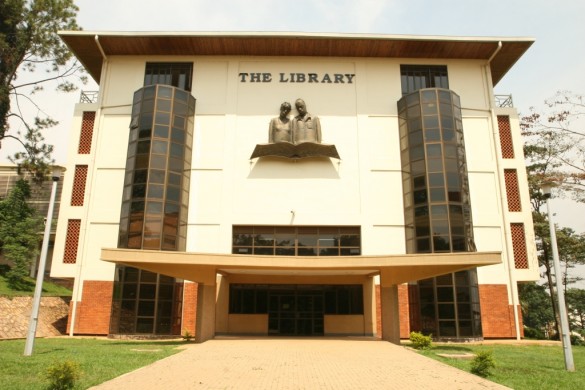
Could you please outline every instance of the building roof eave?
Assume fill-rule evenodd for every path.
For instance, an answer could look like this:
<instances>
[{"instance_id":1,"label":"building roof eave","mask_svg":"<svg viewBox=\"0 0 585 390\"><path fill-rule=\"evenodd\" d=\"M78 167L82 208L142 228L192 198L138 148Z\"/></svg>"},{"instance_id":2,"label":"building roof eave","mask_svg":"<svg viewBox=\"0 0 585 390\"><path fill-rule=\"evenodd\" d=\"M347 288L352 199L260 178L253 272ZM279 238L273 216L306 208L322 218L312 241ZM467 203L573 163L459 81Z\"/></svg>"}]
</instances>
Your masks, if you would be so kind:
<instances>
[{"instance_id":1,"label":"building roof eave","mask_svg":"<svg viewBox=\"0 0 585 390\"><path fill-rule=\"evenodd\" d=\"M492 81L495 86L534 42L534 38L524 37L473 37L355 34L313 33L227 32L115 32L83 31L60 31L59 35L83 65L95 81L99 84L104 56L156 55L167 56L262 56L391 58L434 59L440 60L451 59L471 59L488 61L501 41L502 47L490 63ZM99 37L99 45L95 37Z\"/></svg>"}]
</instances>

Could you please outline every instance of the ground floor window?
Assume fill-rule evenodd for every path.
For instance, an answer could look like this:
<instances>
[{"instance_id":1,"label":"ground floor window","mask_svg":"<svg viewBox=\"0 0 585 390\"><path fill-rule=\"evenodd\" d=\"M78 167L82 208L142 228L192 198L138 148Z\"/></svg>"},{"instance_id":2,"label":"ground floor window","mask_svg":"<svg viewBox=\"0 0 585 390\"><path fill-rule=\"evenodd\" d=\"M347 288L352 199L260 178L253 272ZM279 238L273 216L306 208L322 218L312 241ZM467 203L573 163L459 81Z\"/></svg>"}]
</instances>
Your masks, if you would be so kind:
<instances>
[{"instance_id":1,"label":"ground floor window","mask_svg":"<svg viewBox=\"0 0 585 390\"><path fill-rule=\"evenodd\" d=\"M465 271L443 275L433 278L418 281L416 285L409 286L410 293L411 325L412 330L432 335L439 338L474 338L482 336L481 319L477 278L477 271L473 270Z\"/></svg>"},{"instance_id":2,"label":"ground floor window","mask_svg":"<svg viewBox=\"0 0 585 390\"><path fill-rule=\"evenodd\" d=\"M322 335L324 331L324 315L363 315L364 310L362 285L279 285L257 284L230 284L229 314L268 314L268 328L269 334L291 335Z\"/></svg>"},{"instance_id":3,"label":"ground floor window","mask_svg":"<svg viewBox=\"0 0 585 390\"><path fill-rule=\"evenodd\" d=\"M171 277L142 270L131 267L117 267L110 328L110 332L116 334L154 334L163 335L180 334L181 328L182 294L183 283L178 281Z\"/></svg>"},{"instance_id":4,"label":"ground floor window","mask_svg":"<svg viewBox=\"0 0 585 390\"><path fill-rule=\"evenodd\" d=\"M361 254L361 247L360 226L352 226L339 227L331 226L293 227L287 226L233 226L233 241L232 254L291 256L357 256Z\"/></svg>"}]
</instances>

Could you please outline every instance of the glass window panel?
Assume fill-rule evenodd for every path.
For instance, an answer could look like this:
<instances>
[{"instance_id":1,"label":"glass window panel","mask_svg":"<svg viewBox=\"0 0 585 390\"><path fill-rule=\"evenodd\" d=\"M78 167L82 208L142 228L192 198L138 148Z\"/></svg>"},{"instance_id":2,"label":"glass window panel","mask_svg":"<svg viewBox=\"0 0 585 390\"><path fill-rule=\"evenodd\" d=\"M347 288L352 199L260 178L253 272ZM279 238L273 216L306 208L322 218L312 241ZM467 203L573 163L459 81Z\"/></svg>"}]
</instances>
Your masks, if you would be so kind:
<instances>
[{"instance_id":1,"label":"glass window panel","mask_svg":"<svg viewBox=\"0 0 585 390\"><path fill-rule=\"evenodd\" d=\"M317 255L316 250L316 248L306 247L298 247L298 256L315 256Z\"/></svg>"},{"instance_id":2,"label":"glass window panel","mask_svg":"<svg viewBox=\"0 0 585 390\"><path fill-rule=\"evenodd\" d=\"M148 174L148 171L146 170L135 170L134 173L133 183L135 184L139 184L146 183Z\"/></svg>"},{"instance_id":3,"label":"glass window panel","mask_svg":"<svg viewBox=\"0 0 585 390\"><path fill-rule=\"evenodd\" d=\"M148 188L148 198L151 198L162 199L164 195L164 186L162 185L150 184Z\"/></svg>"},{"instance_id":4,"label":"glass window panel","mask_svg":"<svg viewBox=\"0 0 585 390\"><path fill-rule=\"evenodd\" d=\"M454 202L461 202L462 200L460 191L448 191L448 197L449 201Z\"/></svg>"},{"instance_id":5,"label":"glass window panel","mask_svg":"<svg viewBox=\"0 0 585 390\"><path fill-rule=\"evenodd\" d=\"M459 173L451 172L447 172L447 184L449 188L459 188L461 184L460 179L460 175Z\"/></svg>"},{"instance_id":6,"label":"glass window panel","mask_svg":"<svg viewBox=\"0 0 585 390\"><path fill-rule=\"evenodd\" d=\"M254 247L254 254L259 255L274 255L274 248L272 247Z\"/></svg>"},{"instance_id":7,"label":"glass window panel","mask_svg":"<svg viewBox=\"0 0 585 390\"><path fill-rule=\"evenodd\" d=\"M341 235L340 238L340 245L343 246L352 246L359 247L360 245L360 236L358 235Z\"/></svg>"},{"instance_id":8,"label":"glass window panel","mask_svg":"<svg viewBox=\"0 0 585 390\"><path fill-rule=\"evenodd\" d=\"M176 143L171 143L171 151L170 149L171 156L175 157L182 158L184 153L184 146Z\"/></svg>"},{"instance_id":9,"label":"glass window panel","mask_svg":"<svg viewBox=\"0 0 585 390\"><path fill-rule=\"evenodd\" d=\"M439 157L439 159L442 155L441 146L441 144L427 144L426 146L427 152L427 156L430 157Z\"/></svg>"},{"instance_id":10,"label":"glass window panel","mask_svg":"<svg viewBox=\"0 0 585 390\"><path fill-rule=\"evenodd\" d=\"M423 175L419 176L414 177L413 181L414 185L414 188L424 188L426 185L426 177ZM431 176L430 174L429 176ZM441 176L442 178L442 175Z\"/></svg>"},{"instance_id":11,"label":"glass window panel","mask_svg":"<svg viewBox=\"0 0 585 390\"><path fill-rule=\"evenodd\" d=\"M174 127L172 128L171 137L172 141L174 141L183 144L185 143L185 132L183 129Z\"/></svg>"},{"instance_id":12,"label":"glass window panel","mask_svg":"<svg viewBox=\"0 0 585 390\"><path fill-rule=\"evenodd\" d=\"M320 248L319 253L320 256L339 256L339 250L336 246L335 248Z\"/></svg>"},{"instance_id":13,"label":"glass window panel","mask_svg":"<svg viewBox=\"0 0 585 390\"><path fill-rule=\"evenodd\" d=\"M443 188L433 188L431 189L430 190L431 202L443 202L446 200L445 191Z\"/></svg>"},{"instance_id":14,"label":"glass window panel","mask_svg":"<svg viewBox=\"0 0 585 390\"><path fill-rule=\"evenodd\" d=\"M178 172L183 172L184 168L184 159L170 158L169 163L169 168L171 171Z\"/></svg>"},{"instance_id":15,"label":"glass window panel","mask_svg":"<svg viewBox=\"0 0 585 390\"><path fill-rule=\"evenodd\" d=\"M440 304L438 304L439 319L455 319L455 305L451 303L450 304L444 303Z\"/></svg>"},{"instance_id":16,"label":"glass window panel","mask_svg":"<svg viewBox=\"0 0 585 390\"><path fill-rule=\"evenodd\" d=\"M145 140L143 141L138 141L137 146L137 154L146 154L150 153L150 140Z\"/></svg>"},{"instance_id":17,"label":"glass window panel","mask_svg":"<svg viewBox=\"0 0 585 390\"><path fill-rule=\"evenodd\" d=\"M152 153L161 154L165 154L167 153L168 141L154 140L152 144L153 144L152 149Z\"/></svg>"},{"instance_id":18,"label":"glass window panel","mask_svg":"<svg viewBox=\"0 0 585 390\"><path fill-rule=\"evenodd\" d=\"M424 151L423 146L418 146L410 148L410 157L412 161L422 159L424 158Z\"/></svg>"},{"instance_id":19,"label":"glass window panel","mask_svg":"<svg viewBox=\"0 0 585 390\"><path fill-rule=\"evenodd\" d=\"M457 146L453 144L444 144L444 154L446 158L456 158L457 156Z\"/></svg>"},{"instance_id":20,"label":"glass window panel","mask_svg":"<svg viewBox=\"0 0 585 390\"><path fill-rule=\"evenodd\" d=\"M154 316L155 301L140 301L138 305L138 316Z\"/></svg>"},{"instance_id":21,"label":"glass window panel","mask_svg":"<svg viewBox=\"0 0 585 390\"><path fill-rule=\"evenodd\" d=\"M162 202L154 202L150 201L147 203L147 207L146 212L149 214L162 214Z\"/></svg>"},{"instance_id":22,"label":"glass window panel","mask_svg":"<svg viewBox=\"0 0 585 390\"><path fill-rule=\"evenodd\" d=\"M443 170L443 164L441 159L439 158L432 158L427 160L428 170L430 172L442 172Z\"/></svg>"},{"instance_id":23,"label":"glass window panel","mask_svg":"<svg viewBox=\"0 0 585 390\"><path fill-rule=\"evenodd\" d=\"M316 246L317 244L317 235L313 234L299 234L298 237L298 245L301 246Z\"/></svg>"},{"instance_id":24,"label":"glass window panel","mask_svg":"<svg viewBox=\"0 0 585 390\"><path fill-rule=\"evenodd\" d=\"M429 179L429 186L432 187L443 187L444 185L444 175L441 173L431 173L428 175Z\"/></svg>"},{"instance_id":25,"label":"glass window panel","mask_svg":"<svg viewBox=\"0 0 585 390\"><path fill-rule=\"evenodd\" d=\"M154 319L152 318L139 318L137 319L136 328L136 332L139 333L153 333L154 329Z\"/></svg>"},{"instance_id":26,"label":"glass window panel","mask_svg":"<svg viewBox=\"0 0 585 390\"><path fill-rule=\"evenodd\" d=\"M462 287L460 286L458 287L457 288L457 300L459 303L470 302L471 302L470 288L466 286Z\"/></svg>"},{"instance_id":27,"label":"glass window panel","mask_svg":"<svg viewBox=\"0 0 585 390\"><path fill-rule=\"evenodd\" d=\"M362 253L361 252L360 248L343 248L343 246L340 250L340 255L343 256L358 256Z\"/></svg>"},{"instance_id":28,"label":"glass window panel","mask_svg":"<svg viewBox=\"0 0 585 390\"><path fill-rule=\"evenodd\" d=\"M149 284L141 283L140 286L139 299L153 299L155 298L156 288L156 284ZM156 282L156 274L154 274L155 279L154 282Z\"/></svg>"},{"instance_id":29,"label":"glass window panel","mask_svg":"<svg viewBox=\"0 0 585 390\"><path fill-rule=\"evenodd\" d=\"M133 185L132 197L135 198L144 198L146 193L146 185L144 184Z\"/></svg>"},{"instance_id":30,"label":"glass window panel","mask_svg":"<svg viewBox=\"0 0 585 390\"><path fill-rule=\"evenodd\" d=\"M185 127L185 117L177 115L175 115L174 118L173 125L174 127L183 128Z\"/></svg>"},{"instance_id":31,"label":"glass window panel","mask_svg":"<svg viewBox=\"0 0 585 390\"><path fill-rule=\"evenodd\" d=\"M422 131L418 130L420 131L415 131L410 133L408 137L409 139L409 144L411 147L417 145L422 144L423 142L423 140Z\"/></svg>"},{"instance_id":32,"label":"glass window panel","mask_svg":"<svg viewBox=\"0 0 585 390\"><path fill-rule=\"evenodd\" d=\"M440 131L439 129L428 129L426 130L425 131L425 141L428 142L436 142L441 140L441 136Z\"/></svg>"},{"instance_id":33,"label":"glass window panel","mask_svg":"<svg viewBox=\"0 0 585 390\"><path fill-rule=\"evenodd\" d=\"M157 99L157 105L156 110L158 111L162 111L169 112L171 107L171 102L170 100L162 99L158 98L160 99ZM160 96L160 91L159 93L159 98Z\"/></svg>"},{"instance_id":34,"label":"glass window panel","mask_svg":"<svg viewBox=\"0 0 585 390\"><path fill-rule=\"evenodd\" d=\"M433 241L434 251L449 251L450 249L449 236L433 236Z\"/></svg>"},{"instance_id":35,"label":"glass window panel","mask_svg":"<svg viewBox=\"0 0 585 390\"><path fill-rule=\"evenodd\" d=\"M155 235L151 236L144 236L143 247L145 249L160 249L161 242L160 237L160 235L154 236Z\"/></svg>"},{"instance_id":36,"label":"glass window panel","mask_svg":"<svg viewBox=\"0 0 585 390\"><path fill-rule=\"evenodd\" d=\"M169 129L168 126L162 125L155 125L154 134L155 137L164 138L168 138L169 133Z\"/></svg>"},{"instance_id":37,"label":"glass window panel","mask_svg":"<svg viewBox=\"0 0 585 390\"><path fill-rule=\"evenodd\" d=\"M433 234L436 235L445 235L445 236L449 235L449 225L447 220L434 220L432 224Z\"/></svg>"},{"instance_id":38,"label":"glass window panel","mask_svg":"<svg viewBox=\"0 0 585 390\"><path fill-rule=\"evenodd\" d=\"M455 281L457 286L466 286L470 284L469 281L469 271L462 271L455 273Z\"/></svg>"},{"instance_id":39,"label":"glass window panel","mask_svg":"<svg viewBox=\"0 0 585 390\"><path fill-rule=\"evenodd\" d=\"M456 325L455 321L440 321L439 324L439 329L440 337L456 337L457 333L456 332Z\"/></svg>"},{"instance_id":40,"label":"glass window panel","mask_svg":"<svg viewBox=\"0 0 585 390\"><path fill-rule=\"evenodd\" d=\"M437 287L437 301L440 302L452 302L454 301L453 288L449 286L450 287Z\"/></svg>"},{"instance_id":41,"label":"glass window panel","mask_svg":"<svg viewBox=\"0 0 585 390\"><path fill-rule=\"evenodd\" d=\"M245 248L241 247L234 247L232 251L233 254L243 254L248 255L252 254L252 248L250 247Z\"/></svg>"},{"instance_id":42,"label":"glass window panel","mask_svg":"<svg viewBox=\"0 0 585 390\"><path fill-rule=\"evenodd\" d=\"M122 298L125 299L131 299L136 298L137 294L137 285L135 284L124 284L123 287Z\"/></svg>"},{"instance_id":43,"label":"glass window panel","mask_svg":"<svg viewBox=\"0 0 585 390\"><path fill-rule=\"evenodd\" d=\"M168 184L173 185L180 186L181 179L181 175L180 174L172 173L170 172L168 175Z\"/></svg>"},{"instance_id":44,"label":"glass window panel","mask_svg":"<svg viewBox=\"0 0 585 390\"><path fill-rule=\"evenodd\" d=\"M435 116L425 116L423 120L424 120L424 127L427 128L437 128L439 127L439 123L438 116L434 115Z\"/></svg>"},{"instance_id":45,"label":"glass window panel","mask_svg":"<svg viewBox=\"0 0 585 390\"><path fill-rule=\"evenodd\" d=\"M149 160L149 155L147 154L137 155L136 160L135 169L141 169L148 168Z\"/></svg>"},{"instance_id":46,"label":"glass window panel","mask_svg":"<svg viewBox=\"0 0 585 390\"><path fill-rule=\"evenodd\" d=\"M422 107L422 111L423 115L436 115L437 113L437 107L436 103L432 102L433 103L423 103Z\"/></svg>"},{"instance_id":47,"label":"glass window panel","mask_svg":"<svg viewBox=\"0 0 585 390\"><path fill-rule=\"evenodd\" d=\"M430 250L430 240L427 238L423 238L425 239L417 239L416 242L417 248L417 252L421 253L422 252L429 252Z\"/></svg>"},{"instance_id":48,"label":"glass window panel","mask_svg":"<svg viewBox=\"0 0 585 390\"><path fill-rule=\"evenodd\" d=\"M420 160L411 163L411 174L414 175L418 175L426 172L426 169L424 160Z\"/></svg>"},{"instance_id":49,"label":"glass window panel","mask_svg":"<svg viewBox=\"0 0 585 390\"><path fill-rule=\"evenodd\" d=\"M168 113L160 112L156 112L155 119L155 123L157 124L169 126L170 124L170 114Z\"/></svg>"},{"instance_id":50,"label":"glass window panel","mask_svg":"<svg viewBox=\"0 0 585 390\"><path fill-rule=\"evenodd\" d=\"M295 254L295 248L293 247L276 247L275 252L276 255L279 256L294 256Z\"/></svg>"},{"instance_id":51,"label":"glass window panel","mask_svg":"<svg viewBox=\"0 0 585 390\"><path fill-rule=\"evenodd\" d=\"M149 182L152 183L159 183L164 184L165 176L165 171L161 170L156 170L154 169L150 171Z\"/></svg>"},{"instance_id":52,"label":"glass window panel","mask_svg":"<svg viewBox=\"0 0 585 390\"><path fill-rule=\"evenodd\" d=\"M426 221L421 221L417 220L415 231L417 237L425 236L429 236L430 234L430 227L427 219Z\"/></svg>"},{"instance_id":53,"label":"glass window panel","mask_svg":"<svg viewBox=\"0 0 585 390\"><path fill-rule=\"evenodd\" d=\"M418 105L412 105L414 106L410 106L407 110L407 116L410 118L412 118L420 116L420 106Z\"/></svg>"},{"instance_id":54,"label":"glass window panel","mask_svg":"<svg viewBox=\"0 0 585 390\"><path fill-rule=\"evenodd\" d=\"M151 157L151 168L163 170L166 168L166 163L167 157L165 156L155 155Z\"/></svg>"},{"instance_id":55,"label":"glass window panel","mask_svg":"<svg viewBox=\"0 0 585 390\"><path fill-rule=\"evenodd\" d=\"M432 286L428 287L419 286L419 296L421 303L430 303L434 302L434 290Z\"/></svg>"},{"instance_id":56,"label":"glass window panel","mask_svg":"<svg viewBox=\"0 0 585 390\"><path fill-rule=\"evenodd\" d=\"M257 234L254 238L254 245L261 246L273 246L274 244L274 235L272 234L265 233L263 234Z\"/></svg>"},{"instance_id":57,"label":"glass window panel","mask_svg":"<svg viewBox=\"0 0 585 390\"><path fill-rule=\"evenodd\" d=\"M180 200L180 189L177 187L171 186L167 186L167 197L166 199L170 201L179 202Z\"/></svg>"},{"instance_id":58,"label":"glass window panel","mask_svg":"<svg viewBox=\"0 0 585 390\"><path fill-rule=\"evenodd\" d=\"M464 237L460 237L454 236L453 238L452 236L453 251L458 252L463 252L467 251L467 249L465 243L465 239Z\"/></svg>"},{"instance_id":59,"label":"glass window panel","mask_svg":"<svg viewBox=\"0 0 585 390\"><path fill-rule=\"evenodd\" d=\"M431 214L433 218L445 218L447 214L447 206L445 205L435 205L431 206Z\"/></svg>"}]
</instances>

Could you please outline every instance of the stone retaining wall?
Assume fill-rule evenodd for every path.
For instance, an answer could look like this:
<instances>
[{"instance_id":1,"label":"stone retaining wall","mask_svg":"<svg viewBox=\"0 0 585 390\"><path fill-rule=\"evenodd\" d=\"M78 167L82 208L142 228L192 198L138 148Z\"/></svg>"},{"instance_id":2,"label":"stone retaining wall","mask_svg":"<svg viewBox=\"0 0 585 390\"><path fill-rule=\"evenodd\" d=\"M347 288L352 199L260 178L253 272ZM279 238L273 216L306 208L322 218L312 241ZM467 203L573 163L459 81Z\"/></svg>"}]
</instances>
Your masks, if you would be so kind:
<instances>
[{"instance_id":1,"label":"stone retaining wall","mask_svg":"<svg viewBox=\"0 0 585 390\"><path fill-rule=\"evenodd\" d=\"M28 330L33 298L31 297L0 297L0 339L17 338L26 338ZM42 297L39 313L39 321L37 326L36 337L58 336L66 333L66 329L70 297Z\"/></svg>"}]
</instances>

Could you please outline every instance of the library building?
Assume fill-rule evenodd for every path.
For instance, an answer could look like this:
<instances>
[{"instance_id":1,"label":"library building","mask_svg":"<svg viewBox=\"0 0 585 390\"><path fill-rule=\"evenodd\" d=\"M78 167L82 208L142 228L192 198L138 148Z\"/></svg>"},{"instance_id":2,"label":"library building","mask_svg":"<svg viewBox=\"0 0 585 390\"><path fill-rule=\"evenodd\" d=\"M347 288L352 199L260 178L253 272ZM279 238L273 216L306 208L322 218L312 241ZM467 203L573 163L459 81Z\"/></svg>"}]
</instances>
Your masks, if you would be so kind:
<instances>
[{"instance_id":1,"label":"library building","mask_svg":"<svg viewBox=\"0 0 585 390\"><path fill-rule=\"evenodd\" d=\"M50 277L72 280L74 287L67 332L118 337L176 337L190 333L199 343L220 335L287 336L369 336L396 343L416 330L442 340L473 340L523 337L517 284L539 279L538 266L518 115L509 96L495 95L494 88L534 42L525 37L462 37L315 33L119 32L64 31L59 34L99 86L99 91L84 91L75 106Z\"/></svg>"}]
</instances>

